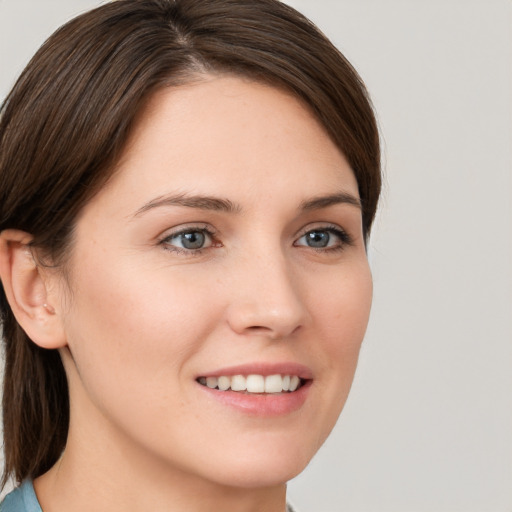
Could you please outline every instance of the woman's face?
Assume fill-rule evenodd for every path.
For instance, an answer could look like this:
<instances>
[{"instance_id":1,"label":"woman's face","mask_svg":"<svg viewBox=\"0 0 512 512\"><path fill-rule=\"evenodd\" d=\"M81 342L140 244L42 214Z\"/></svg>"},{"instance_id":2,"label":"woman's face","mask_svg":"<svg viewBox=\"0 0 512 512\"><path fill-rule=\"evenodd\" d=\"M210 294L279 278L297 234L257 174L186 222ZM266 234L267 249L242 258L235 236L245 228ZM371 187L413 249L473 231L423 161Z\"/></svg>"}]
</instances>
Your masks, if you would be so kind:
<instances>
[{"instance_id":1,"label":"woman's face","mask_svg":"<svg viewBox=\"0 0 512 512\"><path fill-rule=\"evenodd\" d=\"M295 98L275 88L233 77L210 77L191 85L157 92L139 122L114 177L84 209L77 222L67 278L68 293L63 294L60 307L71 358L65 357L70 384L72 415L69 447L77 440L123 448L123 454L141 454L173 470L221 484L253 487L284 482L302 470L331 431L349 392L370 309L372 285L362 233L357 182L346 160L311 113ZM281 391L295 384L301 378L297 391Z\"/></svg>"}]
</instances>

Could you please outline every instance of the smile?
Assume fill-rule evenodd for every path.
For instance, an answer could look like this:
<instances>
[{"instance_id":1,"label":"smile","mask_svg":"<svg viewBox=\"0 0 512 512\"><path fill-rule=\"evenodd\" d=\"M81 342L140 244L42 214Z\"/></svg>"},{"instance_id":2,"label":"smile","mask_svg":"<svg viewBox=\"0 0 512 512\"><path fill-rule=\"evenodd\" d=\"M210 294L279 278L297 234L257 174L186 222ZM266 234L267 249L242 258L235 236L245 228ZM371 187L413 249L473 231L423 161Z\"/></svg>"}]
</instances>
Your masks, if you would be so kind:
<instances>
[{"instance_id":1,"label":"smile","mask_svg":"<svg viewBox=\"0 0 512 512\"><path fill-rule=\"evenodd\" d=\"M241 375L211 377L201 377L196 380L201 384L211 389L216 389L222 391L227 391L229 390L244 393L252 393L257 394L270 393L275 394L280 393L293 392L300 388L305 382L296 375L283 375L277 374L264 376L262 375L252 374L247 376Z\"/></svg>"}]
</instances>

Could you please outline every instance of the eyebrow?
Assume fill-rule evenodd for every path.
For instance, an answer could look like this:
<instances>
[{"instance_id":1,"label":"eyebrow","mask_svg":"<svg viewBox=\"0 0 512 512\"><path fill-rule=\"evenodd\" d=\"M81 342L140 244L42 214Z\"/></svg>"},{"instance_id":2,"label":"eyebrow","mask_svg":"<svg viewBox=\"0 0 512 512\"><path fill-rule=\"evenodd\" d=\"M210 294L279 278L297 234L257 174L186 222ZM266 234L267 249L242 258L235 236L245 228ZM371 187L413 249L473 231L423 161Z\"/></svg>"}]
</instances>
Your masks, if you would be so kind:
<instances>
[{"instance_id":1,"label":"eyebrow","mask_svg":"<svg viewBox=\"0 0 512 512\"><path fill-rule=\"evenodd\" d=\"M241 211L241 207L238 205L227 199L198 195L177 194L177 195L160 196L150 201L135 212L135 216L142 214L151 209L164 206L180 206L203 210L208 210L219 211L229 213L237 213Z\"/></svg>"},{"instance_id":2,"label":"eyebrow","mask_svg":"<svg viewBox=\"0 0 512 512\"><path fill-rule=\"evenodd\" d=\"M138 216L152 209L164 206L181 206L190 208L203 210L218 211L226 213L241 213L242 207L228 199L216 197L199 195L188 195L184 193L183 194L160 196L150 201L137 210L134 216ZM299 206L299 211L309 211L322 209L339 204L347 204L352 205L360 209L362 208L359 198L347 192L340 192L338 193L316 197L302 202Z\"/></svg>"},{"instance_id":3,"label":"eyebrow","mask_svg":"<svg viewBox=\"0 0 512 512\"><path fill-rule=\"evenodd\" d=\"M325 196L321 196L302 202L299 209L306 211L316 210L325 208L339 204L347 204L352 205L362 210L361 200L357 197L347 192L341 192Z\"/></svg>"}]
</instances>

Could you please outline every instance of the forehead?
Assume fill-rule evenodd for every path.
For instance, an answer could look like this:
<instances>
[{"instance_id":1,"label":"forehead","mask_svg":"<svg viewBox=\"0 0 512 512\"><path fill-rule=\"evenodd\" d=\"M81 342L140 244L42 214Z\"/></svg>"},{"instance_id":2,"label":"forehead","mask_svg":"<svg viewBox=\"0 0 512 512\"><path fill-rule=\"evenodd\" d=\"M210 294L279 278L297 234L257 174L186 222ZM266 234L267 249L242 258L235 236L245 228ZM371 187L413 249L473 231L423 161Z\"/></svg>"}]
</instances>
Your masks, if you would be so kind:
<instances>
[{"instance_id":1,"label":"forehead","mask_svg":"<svg viewBox=\"0 0 512 512\"><path fill-rule=\"evenodd\" d=\"M107 188L117 186L136 193L158 194L177 192L223 195L250 196L252 192L266 188L267 195L314 194L325 194L342 189L358 197L356 180L344 156L331 139L322 125L304 104L288 92L265 84L231 76L212 77L208 76L188 85L163 89L155 93L140 116L118 165L118 171Z\"/></svg>"}]
</instances>

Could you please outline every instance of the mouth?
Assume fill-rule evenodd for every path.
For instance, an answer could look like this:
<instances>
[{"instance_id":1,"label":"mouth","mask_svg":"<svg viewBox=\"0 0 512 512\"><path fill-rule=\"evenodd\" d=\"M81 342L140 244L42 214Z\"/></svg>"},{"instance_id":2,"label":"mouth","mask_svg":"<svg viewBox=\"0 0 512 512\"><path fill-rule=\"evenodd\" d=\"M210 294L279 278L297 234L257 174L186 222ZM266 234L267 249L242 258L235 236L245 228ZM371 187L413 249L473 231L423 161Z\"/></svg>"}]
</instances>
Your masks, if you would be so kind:
<instances>
[{"instance_id":1,"label":"mouth","mask_svg":"<svg viewBox=\"0 0 512 512\"><path fill-rule=\"evenodd\" d=\"M223 391L231 391L247 395L254 394L274 394L272 395L294 393L307 383L309 379L303 379L296 375L283 374L265 375L252 374L246 375L241 375L223 376L203 376L196 379L199 384L208 388Z\"/></svg>"}]
</instances>

